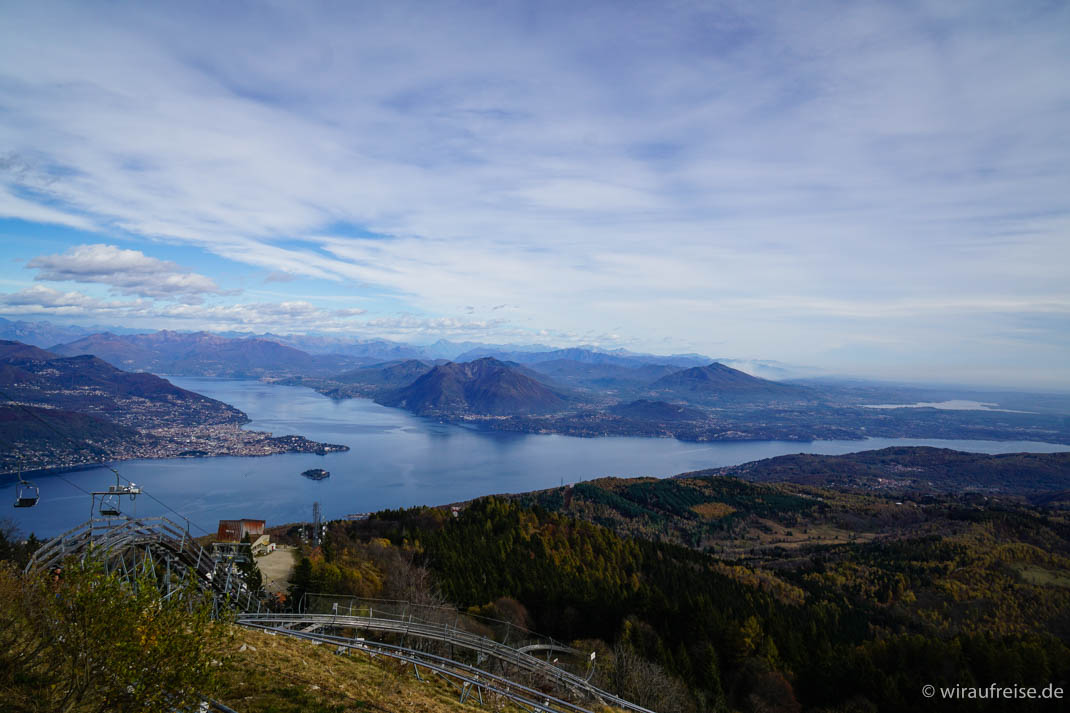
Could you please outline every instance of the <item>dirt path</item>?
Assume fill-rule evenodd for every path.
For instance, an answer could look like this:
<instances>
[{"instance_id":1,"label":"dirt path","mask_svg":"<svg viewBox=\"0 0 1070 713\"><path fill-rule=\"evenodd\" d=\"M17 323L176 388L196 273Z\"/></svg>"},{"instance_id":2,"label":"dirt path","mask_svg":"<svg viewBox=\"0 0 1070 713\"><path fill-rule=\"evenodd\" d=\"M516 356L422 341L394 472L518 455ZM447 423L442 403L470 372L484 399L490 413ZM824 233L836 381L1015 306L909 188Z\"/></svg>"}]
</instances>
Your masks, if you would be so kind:
<instances>
[{"instance_id":1,"label":"dirt path","mask_svg":"<svg viewBox=\"0 0 1070 713\"><path fill-rule=\"evenodd\" d=\"M275 552L260 557L256 557L255 560L261 572L266 591L273 594L286 592L290 577L294 568L293 547L280 545Z\"/></svg>"}]
</instances>

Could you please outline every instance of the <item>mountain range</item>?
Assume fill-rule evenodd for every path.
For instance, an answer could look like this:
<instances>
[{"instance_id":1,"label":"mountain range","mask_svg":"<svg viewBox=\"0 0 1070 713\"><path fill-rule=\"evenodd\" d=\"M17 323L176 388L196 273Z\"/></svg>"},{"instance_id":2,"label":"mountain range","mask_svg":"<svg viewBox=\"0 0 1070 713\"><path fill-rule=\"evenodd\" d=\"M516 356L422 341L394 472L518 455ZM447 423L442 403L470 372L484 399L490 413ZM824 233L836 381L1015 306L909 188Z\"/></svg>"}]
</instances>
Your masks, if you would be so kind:
<instances>
[{"instance_id":1,"label":"mountain range","mask_svg":"<svg viewBox=\"0 0 1070 713\"><path fill-rule=\"evenodd\" d=\"M710 359L701 355L693 354L660 356L630 352L626 350L600 350L588 347L581 347L536 351L512 351L507 348L483 346L463 353L456 357L455 361L468 361L489 356L504 361L526 364L563 360L591 364L627 366L636 367L654 362L673 366L684 367L694 366L708 363Z\"/></svg>"},{"instance_id":2,"label":"mountain range","mask_svg":"<svg viewBox=\"0 0 1070 713\"><path fill-rule=\"evenodd\" d=\"M662 422L706 421L708 413L689 404L714 400L721 396L737 401L763 401L774 395L799 399L807 395L808 389L783 385L750 376L716 363L688 369L662 364L629 365L559 358L527 365L484 357L468 362L436 362L405 360L365 366L322 379L291 379L283 382L310 386L333 398L366 397L385 405L405 408L418 414L470 419L474 416L526 416L569 412L584 413L584 419L606 409L614 416L634 423L643 420ZM678 384L667 380L683 374Z\"/></svg>"},{"instance_id":3,"label":"mountain range","mask_svg":"<svg viewBox=\"0 0 1070 713\"><path fill-rule=\"evenodd\" d=\"M163 330L149 334L119 335L108 332L93 334L71 342L50 347L51 351L61 355L92 354L122 369L179 375L251 378L292 374L311 375L335 373L368 361L336 354L314 355L269 339L259 338L229 338L203 332L185 333Z\"/></svg>"},{"instance_id":4,"label":"mountain range","mask_svg":"<svg viewBox=\"0 0 1070 713\"><path fill-rule=\"evenodd\" d=\"M655 363L628 365L558 358L525 364L485 357L471 362L404 360L364 366L334 376L286 379L282 382L307 386L333 398L361 397L441 420L463 422L494 430L592 437L612 435L669 437L690 441L863 439L869 437L960 438L1070 442L1070 425L1061 414L907 408L878 409L864 408L883 392L871 391L866 402L854 390L840 394L834 386L812 387L757 378L718 362L687 368Z\"/></svg>"},{"instance_id":5,"label":"mountain range","mask_svg":"<svg viewBox=\"0 0 1070 713\"><path fill-rule=\"evenodd\" d=\"M124 328L119 326L99 327L84 327L72 325L57 325L45 320L38 321L10 320L0 317L0 340L17 341L23 343L45 348L51 345L72 341L91 334L107 331L123 334L142 333L150 330Z\"/></svg>"},{"instance_id":6,"label":"mountain range","mask_svg":"<svg viewBox=\"0 0 1070 713\"><path fill-rule=\"evenodd\" d=\"M327 336L264 335L252 336L162 331L149 334L94 333L52 347L58 355L93 354L120 368L178 375L252 378L311 387L333 398L363 397L441 419L462 421L493 429L586 436L622 435L672 437L688 440L810 440L875 437L952 438L1070 442L1070 398L1055 395L980 393L966 389L823 379L784 381L759 378L755 373L782 376L792 369L774 362L746 361L751 373L733 367L743 362L713 360L693 354L660 356L591 347L552 349L542 345L504 346L442 340L430 345L406 345L386 340ZM919 403L972 398L1006 409L948 411L936 406L914 408ZM454 366L487 358L497 364L493 373Z\"/></svg>"}]
</instances>

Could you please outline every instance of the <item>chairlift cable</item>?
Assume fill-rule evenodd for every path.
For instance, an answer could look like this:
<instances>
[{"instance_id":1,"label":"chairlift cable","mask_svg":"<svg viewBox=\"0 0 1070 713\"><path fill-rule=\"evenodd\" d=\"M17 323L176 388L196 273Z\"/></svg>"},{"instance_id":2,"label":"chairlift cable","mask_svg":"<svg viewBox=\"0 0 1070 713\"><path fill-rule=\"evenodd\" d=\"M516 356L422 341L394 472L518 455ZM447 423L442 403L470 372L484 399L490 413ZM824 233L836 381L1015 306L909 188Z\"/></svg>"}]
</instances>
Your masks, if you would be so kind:
<instances>
[{"instance_id":1,"label":"chairlift cable","mask_svg":"<svg viewBox=\"0 0 1070 713\"><path fill-rule=\"evenodd\" d=\"M53 476L60 478L73 487L81 491L87 495L91 495L90 491L88 491L72 481L69 480L60 474L57 473Z\"/></svg>"}]
</instances>

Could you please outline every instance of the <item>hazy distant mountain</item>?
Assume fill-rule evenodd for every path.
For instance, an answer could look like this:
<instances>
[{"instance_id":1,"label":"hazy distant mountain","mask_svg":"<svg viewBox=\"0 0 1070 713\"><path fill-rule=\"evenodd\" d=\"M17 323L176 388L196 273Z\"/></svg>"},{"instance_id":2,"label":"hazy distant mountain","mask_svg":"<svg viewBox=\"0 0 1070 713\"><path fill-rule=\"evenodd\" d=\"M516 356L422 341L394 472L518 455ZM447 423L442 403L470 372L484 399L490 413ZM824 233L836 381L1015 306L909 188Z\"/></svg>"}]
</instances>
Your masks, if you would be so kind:
<instances>
[{"instance_id":1,"label":"hazy distant mountain","mask_svg":"<svg viewBox=\"0 0 1070 713\"><path fill-rule=\"evenodd\" d=\"M345 384L357 384L376 387L384 387L394 389L409 385L418 378L431 370L435 365L431 362L416 360L403 360L405 361L383 363L365 366L332 376L329 381Z\"/></svg>"},{"instance_id":2,"label":"hazy distant mountain","mask_svg":"<svg viewBox=\"0 0 1070 713\"><path fill-rule=\"evenodd\" d=\"M430 344L412 344L379 338L362 339L350 336L306 335L293 334L283 335L268 333L257 335L226 333L219 336L248 338L252 336L270 340L314 354L342 354L350 356L375 359L381 362L410 359L468 361L495 353L523 353L552 351L552 347L542 344L520 345L501 345L470 341L456 342L445 339L440 339ZM463 359L458 357L467 353L471 353Z\"/></svg>"},{"instance_id":3,"label":"hazy distant mountain","mask_svg":"<svg viewBox=\"0 0 1070 713\"><path fill-rule=\"evenodd\" d=\"M650 384L650 389L656 391L669 391L698 396L722 396L732 398L755 396L776 395L788 396L794 393L803 394L803 388L758 378L719 363L715 362L704 366L690 368L662 377Z\"/></svg>"},{"instance_id":4,"label":"hazy distant mountain","mask_svg":"<svg viewBox=\"0 0 1070 713\"><path fill-rule=\"evenodd\" d=\"M101 327L84 327L72 325L55 325L48 321L13 321L0 317L0 339L11 340L44 348L57 344L71 341L96 332L107 331L126 334L141 333L152 330L130 329L117 326Z\"/></svg>"},{"instance_id":5,"label":"hazy distant mountain","mask_svg":"<svg viewBox=\"0 0 1070 713\"><path fill-rule=\"evenodd\" d=\"M778 381L806 378L821 373L819 369L808 367L793 365L771 360L723 358L716 361L756 377Z\"/></svg>"},{"instance_id":6,"label":"hazy distant mountain","mask_svg":"<svg viewBox=\"0 0 1070 713\"><path fill-rule=\"evenodd\" d=\"M435 342L421 347L428 357L446 359L453 361L467 361L496 353L520 353L548 351L553 348L543 344L515 345L500 345L469 341L461 342L455 342L444 339L440 339ZM465 354L475 355L464 359L460 357Z\"/></svg>"},{"instance_id":7,"label":"hazy distant mountain","mask_svg":"<svg viewBox=\"0 0 1070 713\"><path fill-rule=\"evenodd\" d=\"M164 330L152 334L120 335L109 333L94 334L72 342L52 347L52 351L62 355L92 354L122 369L199 376L254 377L287 374L311 375L337 372L360 362L340 355L312 355L269 339L257 338L228 338L202 332L189 334Z\"/></svg>"},{"instance_id":8,"label":"hazy distant mountain","mask_svg":"<svg viewBox=\"0 0 1070 713\"><path fill-rule=\"evenodd\" d=\"M581 347L534 352L526 351L508 351L497 348L482 347L457 356L456 361L466 361L489 356L500 360L532 365L542 362L564 360L594 364L609 364L628 367L636 367L646 364L654 363L674 366L687 367L709 363L709 358L698 355L682 355L660 356L634 353L623 350L607 351Z\"/></svg>"},{"instance_id":9,"label":"hazy distant mountain","mask_svg":"<svg viewBox=\"0 0 1070 713\"><path fill-rule=\"evenodd\" d=\"M346 337L311 335L279 335L267 333L256 337L272 341L316 355L332 354L379 361L410 359L420 359L428 356L425 348L383 339L358 339L351 337Z\"/></svg>"},{"instance_id":10,"label":"hazy distant mountain","mask_svg":"<svg viewBox=\"0 0 1070 713\"><path fill-rule=\"evenodd\" d=\"M422 415L449 415L472 414L505 415L543 413L559 410L568 404L565 397L515 368L493 358L483 358L465 363L452 363L436 366L409 385L380 400L384 405L402 407Z\"/></svg>"},{"instance_id":11,"label":"hazy distant mountain","mask_svg":"<svg viewBox=\"0 0 1070 713\"><path fill-rule=\"evenodd\" d=\"M655 380L683 369L683 367L660 364L623 365L611 363L597 363L577 361L570 359L554 359L530 364L530 369L559 382L590 389L615 389L644 387Z\"/></svg>"},{"instance_id":12,"label":"hazy distant mountain","mask_svg":"<svg viewBox=\"0 0 1070 713\"><path fill-rule=\"evenodd\" d=\"M54 344L79 338L88 332L84 328L56 326L47 321L37 322L13 321L0 317L0 339L16 341L26 344L44 347Z\"/></svg>"}]
</instances>

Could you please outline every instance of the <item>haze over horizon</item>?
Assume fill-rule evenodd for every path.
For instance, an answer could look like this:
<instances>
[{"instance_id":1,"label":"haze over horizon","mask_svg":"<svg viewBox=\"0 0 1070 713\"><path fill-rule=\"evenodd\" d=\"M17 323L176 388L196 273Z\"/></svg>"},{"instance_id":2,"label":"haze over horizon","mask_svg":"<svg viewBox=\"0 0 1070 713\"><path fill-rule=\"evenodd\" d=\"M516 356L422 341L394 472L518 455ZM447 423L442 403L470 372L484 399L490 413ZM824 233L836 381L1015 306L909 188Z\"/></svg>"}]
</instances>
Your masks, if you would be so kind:
<instances>
[{"instance_id":1,"label":"haze over horizon","mask_svg":"<svg viewBox=\"0 0 1070 713\"><path fill-rule=\"evenodd\" d=\"M1070 5L1054 3L713 3L391 3L387 6L281 2L260 4L0 3L0 218L0 317L186 330L348 334L413 342L436 340L572 345L773 360L868 376L1067 389L1070 380Z\"/></svg>"}]
</instances>

